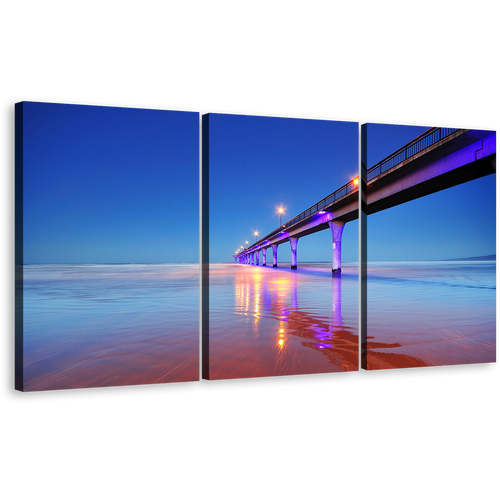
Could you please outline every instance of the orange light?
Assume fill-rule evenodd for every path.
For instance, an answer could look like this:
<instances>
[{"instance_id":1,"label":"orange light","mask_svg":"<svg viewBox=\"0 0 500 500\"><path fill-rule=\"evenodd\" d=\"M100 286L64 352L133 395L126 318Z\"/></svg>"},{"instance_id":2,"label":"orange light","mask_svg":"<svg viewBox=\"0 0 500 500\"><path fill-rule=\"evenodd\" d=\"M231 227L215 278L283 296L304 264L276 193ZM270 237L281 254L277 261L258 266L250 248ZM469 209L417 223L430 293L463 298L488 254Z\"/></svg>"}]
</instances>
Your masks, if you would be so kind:
<instances>
[{"instance_id":1,"label":"orange light","mask_svg":"<svg viewBox=\"0 0 500 500\"><path fill-rule=\"evenodd\" d=\"M279 208L279 210L278 210L280 214L283 213L283 208Z\"/></svg>"},{"instance_id":2,"label":"orange light","mask_svg":"<svg viewBox=\"0 0 500 500\"><path fill-rule=\"evenodd\" d=\"M279 340L279 345L282 346L283 346L284 342L284 340L282 339Z\"/></svg>"},{"instance_id":3,"label":"orange light","mask_svg":"<svg viewBox=\"0 0 500 500\"><path fill-rule=\"evenodd\" d=\"M282 333L284 332L284 329L280 329L279 332Z\"/></svg>"},{"instance_id":4,"label":"orange light","mask_svg":"<svg viewBox=\"0 0 500 500\"><path fill-rule=\"evenodd\" d=\"M357 179L356 177L353 182L354 182L354 185L358 185L359 181L358 177Z\"/></svg>"}]
</instances>

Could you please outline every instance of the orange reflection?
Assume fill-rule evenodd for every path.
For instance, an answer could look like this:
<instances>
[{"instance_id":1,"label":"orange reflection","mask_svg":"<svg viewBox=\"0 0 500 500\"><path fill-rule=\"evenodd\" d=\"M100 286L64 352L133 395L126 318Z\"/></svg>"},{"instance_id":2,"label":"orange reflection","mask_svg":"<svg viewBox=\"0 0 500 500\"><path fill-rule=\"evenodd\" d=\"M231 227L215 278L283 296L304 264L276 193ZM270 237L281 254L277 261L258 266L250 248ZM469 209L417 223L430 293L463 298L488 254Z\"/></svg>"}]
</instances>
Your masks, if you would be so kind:
<instances>
[{"instance_id":1,"label":"orange reflection","mask_svg":"<svg viewBox=\"0 0 500 500\"><path fill-rule=\"evenodd\" d=\"M250 322L248 317L241 320L236 327L222 327L212 339L220 338L220 343L211 341L211 355L218 360L211 365L211 378L235 378L358 370L358 348L357 319L347 327L341 313L342 278L332 278L330 273L320 276L314 288L309 285L318 278L311 276L288 272L283 270L239 268L234 274L234 287L237 309L244 313L239 317L254 316Z\"/></svg>"},{"instance_id":2,"label":"orange reflection","mask_svg":"<svg viewBox=\"0 0 500 500\"><path fill-rule=\"evenodd\" d=\"M285 325L283 321L280 321L278 335L278 346L280 350L282 350L284 346L285 342L285 334L284 336L285 329Z\"/></svg>"}]
</instances>

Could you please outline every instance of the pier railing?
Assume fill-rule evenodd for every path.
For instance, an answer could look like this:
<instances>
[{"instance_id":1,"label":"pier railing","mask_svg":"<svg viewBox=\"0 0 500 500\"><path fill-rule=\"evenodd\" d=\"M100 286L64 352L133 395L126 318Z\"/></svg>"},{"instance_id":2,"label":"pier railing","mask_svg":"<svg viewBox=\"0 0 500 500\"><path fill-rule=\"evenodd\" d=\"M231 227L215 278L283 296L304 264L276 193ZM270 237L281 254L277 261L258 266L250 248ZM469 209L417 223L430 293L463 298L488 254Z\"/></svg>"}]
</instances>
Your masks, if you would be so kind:
<instances>
[{"instance_id":1,"label":"pier railing","mask_svg":"<svg viewBox=\"0 0 500 500\"><path fill-rule=\"evenodd\" d=\"M407 144L376 164L367 171L367 180L369 181L390 169L424 150L461 129L455 128L438 128L434 127L425 132Z\"/></svg>"},{"instance_id":2,"label":"pier railing","mask_svg":"<svg viewBox=\"0 0 500 500\"><path fill-rule=\"evenodd\" d=\"M257 242L249 247L250 248L259 243L267 240L279 233L284 231L304 219L320 211L327 206L353 191L357 186L357 179L354 179L335 191L295 217L286 222L281 226L262 238Z\"/></svg>"},{"instance_id":3,"label":"pier railing","mask_svg":"<svg viewBox=\"0 0 500 500\"><path fill-rule=\"evenodd\" d=\"M363 172L368 182L369 181L390 169L458 131L460 128L441 128L435 127L428 130L410 142L379 162L368 170L362 164ZM357 179L349 182L298 215L288 221L251 245L247 248L252 248L259 244L268 240L280 232L284 232L292 226L306 218L320 211L354 190L357 186Z\"/></svg>"}]
</instances>

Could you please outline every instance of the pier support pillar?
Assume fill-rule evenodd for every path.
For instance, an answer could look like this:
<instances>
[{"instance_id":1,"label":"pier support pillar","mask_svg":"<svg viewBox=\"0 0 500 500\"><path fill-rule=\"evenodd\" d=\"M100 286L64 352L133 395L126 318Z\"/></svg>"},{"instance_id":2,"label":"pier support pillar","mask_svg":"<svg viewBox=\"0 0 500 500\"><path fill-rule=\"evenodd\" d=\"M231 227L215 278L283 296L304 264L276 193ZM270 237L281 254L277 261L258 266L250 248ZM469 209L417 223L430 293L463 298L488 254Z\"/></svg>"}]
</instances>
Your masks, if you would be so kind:
<instances>
[{"instance_id":1,"label":"pier support pillar","mask_svg":"<svg viewBox=\"0 0 500 500\"><path fill-rule=\"evenodd\" d=\"M273 267L277 267L277 253L278 245L272 245L273 257Z\"/></svg>"},{"instance_id":2,"label":"pier support pillar","mask_svg":"<svg viewBox=\"0 0 500 500\"><path fill-rule=\"evenodd\" d=\"M254 252L252 252L251 255L251 265L254 265L254 258L255 260Z\"/></svg>"},{"instance_id":3,"label":"pier support pillar","mask_svg":"<svg viewBox=\"0 0 500 500\"><path fill-rule=\"evenodd\" d=\"M328 223L330 227L332 235L332 273L341 273L341 242L343 230L345 225L345 221L330 221Z\"/></svg>"},{"instance_id":4,"label":"pier support pillar","mask_svg":"<svg viewBox=\"0 0 500 500\"><path fill-rule=\"evenodd\" d=\"M259 265L259 251L256 251L255 254L255 264L258 265Z\"/></svg>"},{"instance_id":5,"label":"pier support pillar","mask_svg":"<svg viewBox=\"0 0 500 500\"><path fill-rule=\"evenodd\" d=\"M296 237L290 237L289 239L291 246L291 269L297 269L297 248L298 238Z\"/></svg>"},{"instance_id":6,"label":"pier support pillar","mask_svg":"<svg viewBox=\"0 0 500 500\"><path fill-rule=\"evenodd\" d=\"M262 263L263 261L262 265L265 266L266 266L266 260L267 248L263 248L265 249L262 249Z\"/></svg>"}]
</instances>

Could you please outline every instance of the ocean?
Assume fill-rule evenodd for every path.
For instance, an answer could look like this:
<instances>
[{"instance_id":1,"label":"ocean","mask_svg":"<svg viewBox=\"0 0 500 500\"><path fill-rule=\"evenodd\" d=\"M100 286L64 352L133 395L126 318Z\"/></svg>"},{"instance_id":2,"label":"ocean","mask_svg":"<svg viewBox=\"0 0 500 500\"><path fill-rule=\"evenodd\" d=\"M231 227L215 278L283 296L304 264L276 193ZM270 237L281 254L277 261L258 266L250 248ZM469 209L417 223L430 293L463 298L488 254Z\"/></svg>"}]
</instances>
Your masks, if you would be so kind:
<instances>
[{"instance_id":1,"label":"ocean","mask_svg":"<svg viewBox=\"0 0 500 500\"><path fill-rule=\"evenodd\" d=\"M434 261L430 262L374 262L368 264L367 299L367 364L369 369L397 368L495 362L496 358L496 261Z\"/></svg>"},{"instance_id":2,"label":"ocean","mask_svg":"<svg viewBox=\"0 0 500 500\"><path fill-rule=\"evenodd\" d=\"M127 264L107 265L24 265L24 390L29 391L190 381L199 380L199 264Z\"/></svg>"},{"instance_id":3,"label":"ocean","mask_svg":"<svg viewBox=\"0 0 500 500\"><path fill-rule=\"evenodd\" d=\"M104 265L28 265L24 267L24 390L29 391L192 381L199 380L199 264L146 264ZM343 263L343 274L332 276L330 263L299 263L299 269L292 271L286 263L277 268L236 264L210 264L209 374L211 379L222 379L354 371L358 369L358 263ZM367 362L369 369L397 368L494 362L496 358L496 265L494 261L369 263L368 270Z\"/></svg>"}]
</instances>

